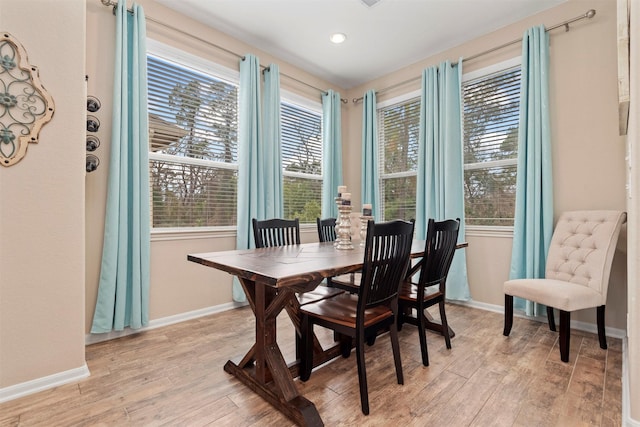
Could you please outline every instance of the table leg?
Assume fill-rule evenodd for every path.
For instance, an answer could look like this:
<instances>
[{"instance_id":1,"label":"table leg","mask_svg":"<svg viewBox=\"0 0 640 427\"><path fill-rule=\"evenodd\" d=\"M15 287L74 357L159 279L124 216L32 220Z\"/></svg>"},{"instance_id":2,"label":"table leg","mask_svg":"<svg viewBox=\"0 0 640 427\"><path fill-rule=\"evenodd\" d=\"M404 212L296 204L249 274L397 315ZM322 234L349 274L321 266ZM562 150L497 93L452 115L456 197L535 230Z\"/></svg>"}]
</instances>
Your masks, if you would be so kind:
<instances>
[{"instance_id":1,"label":"table leg","mask_svg":"<svg viewBox=\"0 0 640 427\"><path fill-rule=\"evenodd\" d=\"M323 426L323 423L314 404L299 394L290 370L285 361L276 340L276 318L287 303L288 299L278 295L275 288L247 280L240 279L256 319L256 342L242 360L239 365L229 360L225 365L224 370L233 375L252 390L299 425L306 426Z\"/></svg>"}]
</instances>

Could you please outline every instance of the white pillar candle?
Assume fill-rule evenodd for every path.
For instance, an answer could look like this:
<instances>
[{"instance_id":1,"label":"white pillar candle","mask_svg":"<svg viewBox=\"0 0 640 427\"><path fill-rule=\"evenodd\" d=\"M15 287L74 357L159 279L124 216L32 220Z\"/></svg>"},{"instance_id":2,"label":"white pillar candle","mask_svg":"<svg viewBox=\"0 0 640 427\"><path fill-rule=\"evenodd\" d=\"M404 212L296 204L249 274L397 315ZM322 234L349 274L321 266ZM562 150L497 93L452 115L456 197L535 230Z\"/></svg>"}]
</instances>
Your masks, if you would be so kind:
<instances>
[{"instance_id":1,"label":"white pillar candle","mask_svg":"<svg viewBox=\"0 0 640 427\"><path fill-rule=\"evenodd\" d=\"M347 189L347 187L345 186L338 186L338 197L341 197L342 194L346 193Z\"/></svg>"},{"instance_id":2,"label":"white pillar candle","mask_svg":"<svg viewBox=\"0 0 640 427\"><path fill-rule=\"evenodd\" d=\"M363 216L371 216L372 214L372 205L370 204L363 204L363 213L362 211Z\"/></svg>"}]
</instances>

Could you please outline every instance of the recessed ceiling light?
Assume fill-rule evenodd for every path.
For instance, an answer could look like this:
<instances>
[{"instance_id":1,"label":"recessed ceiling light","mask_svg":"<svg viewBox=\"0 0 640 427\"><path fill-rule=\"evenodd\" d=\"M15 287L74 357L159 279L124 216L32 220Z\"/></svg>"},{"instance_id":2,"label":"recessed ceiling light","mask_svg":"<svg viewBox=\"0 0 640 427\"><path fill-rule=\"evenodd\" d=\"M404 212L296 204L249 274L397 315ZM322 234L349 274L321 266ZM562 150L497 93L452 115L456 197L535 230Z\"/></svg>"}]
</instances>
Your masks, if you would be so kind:
<instances>
[{"instance_id":1,"label":"recessed ceiling light","mask_svg":"<svg viewBox=\"0 0 640 427\"><path fill-rule=\"evenodd\" d=\"M335 33L330 36L331 43L332 42L338 44L343 43L346 39L346 35L343 33Z\"/></svg>"}]
</instances>

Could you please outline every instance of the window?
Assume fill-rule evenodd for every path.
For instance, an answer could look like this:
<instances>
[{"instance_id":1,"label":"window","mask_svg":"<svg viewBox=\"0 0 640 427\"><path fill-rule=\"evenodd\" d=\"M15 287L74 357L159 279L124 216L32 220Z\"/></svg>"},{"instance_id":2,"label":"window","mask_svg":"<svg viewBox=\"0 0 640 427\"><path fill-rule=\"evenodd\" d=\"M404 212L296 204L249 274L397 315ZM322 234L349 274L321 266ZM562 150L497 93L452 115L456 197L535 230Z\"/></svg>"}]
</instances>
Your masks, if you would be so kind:
<instances>
[{"instance_id":1,"label":"window","mask_svg":"<svg viewBox=\"0 0 640 427\"><path fill-rule=\"evenodd\" d=\"M511 63L509 68L484 74L478 77L470 76L465 78L463 83L464 173L466 224L471 225L500 226L512 226L514 217L519 115L520 83L521 67Z\"/></svg>"},{"instance_id":2,"label":"window","mask_svg":"<svg viewBox=\"0 0 640 427\"><path fill-rule=\"evenodd\" d=\"M322 115L320 111L311 109L304 106L287 101L282 101L281 106L282 140L284 218L299 218L301 223L314 223L321 214L322 168Z\"/></svg>"},{"instance_id":3,"label":"window","mask_svg":"<svg viewBox=\"0 0 640 427\"><path fill-rule=\"evenodd\" d=\"M416 206L416 185L418 150L420 97L412 94L410 99L379 106L378 113L379 175L383 220L400 219L408 220L415 218Z\"/></svg>"},{"instance_id":4,"label":"window","mask_svg":"<svg viewBox=\"0 0 640 427\"><path fill-rule=\"evenodd\" d=\"M153 228L232 226L236 225L237 178L237 137L238 81L215 73L216 66L200 59L187 58L183 52L172 55L157 55L149 53L148 58L148 99L150 142L149 146L152 223ZM173 59L179 55L179 62ZM157 45L151 42L150 47Z\"/></svg>"}]
</instances>

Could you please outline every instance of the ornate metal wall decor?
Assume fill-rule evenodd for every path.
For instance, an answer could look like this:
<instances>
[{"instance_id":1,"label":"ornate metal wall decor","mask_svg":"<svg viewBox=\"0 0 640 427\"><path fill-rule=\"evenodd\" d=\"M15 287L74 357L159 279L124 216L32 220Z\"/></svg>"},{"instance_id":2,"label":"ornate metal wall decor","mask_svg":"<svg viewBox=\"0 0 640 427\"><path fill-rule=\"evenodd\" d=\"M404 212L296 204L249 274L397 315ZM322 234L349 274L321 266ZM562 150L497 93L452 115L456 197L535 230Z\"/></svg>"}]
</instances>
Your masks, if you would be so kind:
<instances>
[{"instance_id":1,"label":"ornate metal wall decor","mask_svg":"<svg viewBox=\"0 0 640 427\"><path fill-rule=\"evenodd\" d=\"M29 64L26 51L16 38L5 32L0 32L0 163L4 166L12 166L21 160L26 154L28 143L38 143L38 135L43 125L50 121L54 112L54 101L41 84L37 67Z\"/></svg>"}]
</instances>

